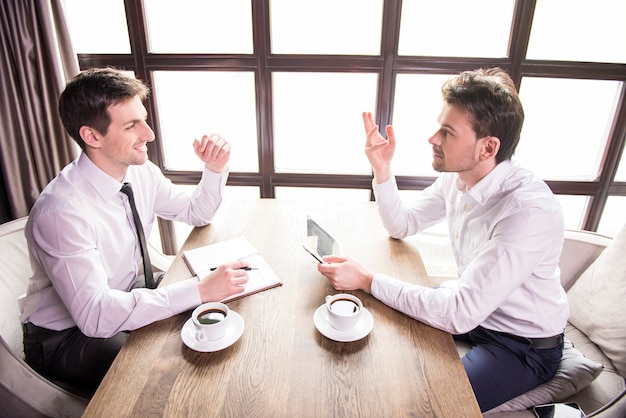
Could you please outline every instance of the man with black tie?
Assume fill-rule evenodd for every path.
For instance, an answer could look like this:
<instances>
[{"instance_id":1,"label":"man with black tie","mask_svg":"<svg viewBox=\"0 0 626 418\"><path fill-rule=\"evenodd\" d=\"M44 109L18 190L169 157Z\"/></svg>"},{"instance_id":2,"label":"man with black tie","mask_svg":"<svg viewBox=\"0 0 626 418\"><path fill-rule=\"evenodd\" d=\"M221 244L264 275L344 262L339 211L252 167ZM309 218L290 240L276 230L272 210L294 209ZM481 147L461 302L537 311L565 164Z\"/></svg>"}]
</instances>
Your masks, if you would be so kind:
<instances>
[{"instance_id":1,"label":"man with black tie","mask_svg":"<svg viewBox=\"0 0 626 418\"><path fill-rule=\"evenodd\" d=\"M31 210L25 232L29 247L33 272L26 294L20 298L21 319L24 324L24 344L26 360L39 373L54 379L87 388L96 388L131 331L151 323L194 308L204 302L217 301L243 290L242 284L247 281L246 262L238 261L221 266L200 280L192 279L157 288L156 278L152 273L145 241L157 216L198 226L207 225L220 205L228 172L231 145L217 134L205 135L193 142L194 152L205 164L200 182L194 190L173 185L147 157L147 143L156 139L147 121L147 112L143 104L150 91L145 84L116 70L107 68L83 71L68 83L59 101L59 112L65 128L82 149L81 155L66 167L45 188Z\"/></svg>"}]
</instances>

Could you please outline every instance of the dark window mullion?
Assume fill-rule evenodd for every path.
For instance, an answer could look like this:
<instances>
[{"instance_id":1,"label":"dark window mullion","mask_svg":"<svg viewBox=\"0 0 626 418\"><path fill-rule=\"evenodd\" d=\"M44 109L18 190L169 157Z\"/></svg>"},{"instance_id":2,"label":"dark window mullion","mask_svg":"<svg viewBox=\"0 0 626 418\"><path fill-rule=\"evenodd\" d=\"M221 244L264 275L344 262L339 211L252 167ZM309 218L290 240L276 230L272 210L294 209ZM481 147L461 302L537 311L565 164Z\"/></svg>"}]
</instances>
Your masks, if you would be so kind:
<instances>
[{"instance_id":1,"label":"dark window mullion","mask_svg":"<svg viewBox=\"0 0 626 418\"><path fill-rule=\"evenodd\" d=\"M377 67L379 75L375 118L379 126L383 127L392 123L393 112L392 105L394 96L395 80L394 67L398 49L400 26L402 0L389 0L384 2L381 42L381 55L383 59L382 68ZM370 201L375 199L370 179L368 186L370 189ZM372 111L375 109L368 109Z\"/></svg>"},{"instance_id":2,"label":"dark window mullion","mask_svg":"<svg viewBox=\"0 0 626 418\"><path fill-rule=\"evenodd\" d=\"M525 59L529 42L532 23L536 4L536 0L516 0L508 49L508 57L510 61L510 66L509 73L518 88L519 88L522 76L521 71L521 66Z\"/></svg>"},{"instance_id":3,"label":"dark window mullion","mask_svg":"<svg viewBox=\"0 0 626 418\"><path fill-rule=\"evenodd\" d=\"M257 65L255 79L257 84L256 95L257 110L258 150L259 171L261 175L260 188L260 198L273 198L275 194L274 186L271 181L274 174L274 163L273 116L271 72L267 64L267 58L271 53L269 6L268 2L263 0L253 0L252 4L253 20L254 52L257 58Z\"/></svg>"},{"instance_id":4,"label":"dark window mullion","mask_svg":"<svg viewBox=\"0 0 626 418\"><path fill-rule=\"evenodd\" d=\"M392 105L394 96L395 78L395 63L398 56L398 50L401 14L401 0L395 1L391 0L384 3L383 22L383 32L381 38L381 52L383 59L383 64L379 82L377 105L377 121L380 127L391 123L393 114Z\"/></svg>"},{"instance_id":5,"label":"dark window mullion","mask_svg":"<svg viewBox=\"0 0 626 418\"><path fill-rule=\"evenodd\" d=\"M621 157L624 150L626 138L626 83L622 83L622 89L616 110L616 114L609 133L608 143L601 162L599 180L600 186L599 190L593 199L583 222L583 228L596 231L599 225L601 216L606 204L609 194L610 189L614 181L615 175L618 169Z\"/></svg>"},{"instance_id":6,"label":"dark window mullion","mask_svg":"<svg viewBox=\"0 0 626 418\"><path fill-rule=\"evenodd\" d=\"M131 53L134 57L135 65L133 69L137 77L147 82L152 88L153 82L152 76L145 64L145 59L149 54L148 48L147 33L142 4L141 0L125 0L125 6L129 35L131 49ZM153 93L147 100L149 116L149 122L159 138L159 127L157 122L158 106ZM163 149L155 142L148 144L150 159L164 170L164 160Z\"/></svg>"},{"instance_id":7,"label":"dark window mullion","mask_svg":"<svg viewBox=\"0 0 626 418\"><path fill-rule=\"evenodd\" d=\"M521 72L523 76L534 77L559 78L585 79L598 80L615 80L626 81L626 64L604 63L576 62L548 61L546 60L527 60L521 66Z\"/></svg>"},{"instance_id":8,"label":"dark window mullion","mask_svg":"<svg viewBox=\"0 0 626 418\"><path fill-rule=\"evenodd\" d=\"M139 79L146 80L149 85L153 85L152 75L147 69L145 63L145 58L148 54L147 32L144 17L142 3L140 0L125 0L125 7L127 19L131 49L131 53L134 57L135 65L133 69ZM165 254L176 254L178 249L174 225L172 221L158 218L162 248ZM164 170L165 161L163 147L159 146L162 141L155 141L148 144L150 159L162 169ZM147 101L149 123L153 128L157 137L161 137L159 133L160 128L157 122L158 106L153 93Z\"/></svg>"}]
</instances>

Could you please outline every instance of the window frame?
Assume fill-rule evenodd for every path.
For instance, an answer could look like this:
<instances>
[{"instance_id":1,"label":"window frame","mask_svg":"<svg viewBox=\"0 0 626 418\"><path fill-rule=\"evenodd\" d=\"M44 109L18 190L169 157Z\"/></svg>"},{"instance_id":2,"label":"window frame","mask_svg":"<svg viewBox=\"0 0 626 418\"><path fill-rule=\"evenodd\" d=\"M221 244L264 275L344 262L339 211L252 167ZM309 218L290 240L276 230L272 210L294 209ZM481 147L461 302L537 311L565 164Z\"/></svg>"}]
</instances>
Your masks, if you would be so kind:
<instances>
[{"instance_id":1,"label":"window frame","mask_svg":"<svg viewBox=\"0 0 626 418\"><path fill-rule=\"evenodd\" d=\"M582 228L593 231L597 230L604 207L609 196L626 196L626 182L614 182L626 138L626 64L529 60L525 58L529 40L536 0L516 0L506 58L482 58L415 56L398 56L397 52L399 37L402 0L384 0L381 46L381 54L377 56L275 55L270 51L270 35L269 0L252 0L253 34L254 54L152 54L148 50L144 13L141 0L124 0L131 48L131 54L78 54L80 68L111 66L132 71L140 78L152 84L152 70L199 71L254 71L256 86L258 166L258 173L230 172L228 186L256 186L260 188L261 198L275 198L275 186L305 187L360 188L371 190L371 175L350 175L287 173L274 172L273 144L272 73L293 71L350 72L376 72L379 78L376 119L382 127L392 121L395 78L396 74L452 74L481 67L499 66L508 72L517 86L525 76L556 78L615 80L623 82L622 88L597 178L591 181L546 181L555 194L582 195L591 197L582 222ZM197 184L202 173L190 171L169 171L165 169L163 150L157 140L148 144L150 159L162 168L165 175L177 184ZM403 176L396 178L400 190L422 190L434 181L435 177ZM165 251L170 254L177 253L172 223L160 221L162 240ZM159 138L158 106L152 95L147 101L149 122Z\"/></svg>"}]
</instances>

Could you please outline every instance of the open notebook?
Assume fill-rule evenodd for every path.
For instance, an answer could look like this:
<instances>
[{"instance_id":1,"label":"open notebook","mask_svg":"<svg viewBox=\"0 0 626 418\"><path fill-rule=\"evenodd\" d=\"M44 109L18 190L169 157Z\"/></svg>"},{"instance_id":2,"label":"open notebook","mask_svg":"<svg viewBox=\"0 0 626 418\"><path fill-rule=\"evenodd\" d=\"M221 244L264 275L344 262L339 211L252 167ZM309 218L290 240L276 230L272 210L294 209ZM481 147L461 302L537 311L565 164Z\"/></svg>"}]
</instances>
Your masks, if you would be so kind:
<instances>
[{"instance_id":1,"label":"open notebook","mask_svg":"<svg viewBox=\"0 0 626 418\"><path fill-rule=\"evenodd\" d=\"M250 266L257 269L248 271L248 275L249 281L244 285L245 289L244 292L233 295L220 302L226 302L238 299L253 293L256 293L271 288L282 285L282 283L263 257L249 242L245 237L241 236L240 237L193 249L184 251L183 257L187 265L193 274L201 278L210 273L211 269L225 263L241 259L244 259L250 263Z\"/></svg>"}]
</instances>

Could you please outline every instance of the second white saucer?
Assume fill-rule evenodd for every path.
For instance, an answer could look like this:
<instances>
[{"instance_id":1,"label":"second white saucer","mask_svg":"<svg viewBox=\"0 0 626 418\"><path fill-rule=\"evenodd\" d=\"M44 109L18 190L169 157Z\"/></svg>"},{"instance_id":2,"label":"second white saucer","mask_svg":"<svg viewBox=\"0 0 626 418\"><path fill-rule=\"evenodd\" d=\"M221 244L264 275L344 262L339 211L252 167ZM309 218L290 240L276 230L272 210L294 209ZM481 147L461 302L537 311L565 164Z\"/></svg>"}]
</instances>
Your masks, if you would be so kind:
<instances>
[{"instance_id":1,"label":"second white saucer","mask_svg":"<svg viewBox=\"0 0 626 418\"><path fill-rule=\"evenodd\" d=\"M320 333L330 339L341 342L349 342L358 340L363 338L369 334L373 328L373 318L370 312L364 307L359 321L354 328L348 331L339 331L330 324L326 310L326 304L322 304L314 313L314 324Z\"/></svg>"},{"instance_id":2,"label":"second white saucer","mask_svg":"<svg viewBox=\"0 0 626 418\"><path fill-rule=\"evenodd\" d=\"M181 337L186 346L196 351L205 352L213 352L221 350L228 347L236 342L240 338L243 333L244 327L244 319L236 312L231 310L229 315L231 316L229 325L224 336L218 340L210 341L200 341L196 339L195 334L196 331L191 318L186 321L181 331Z\"/></svg>"}]
</instances>

